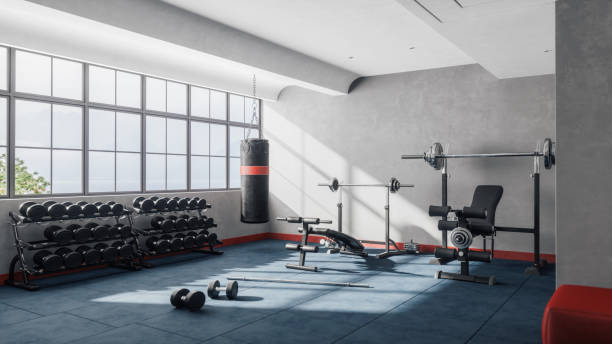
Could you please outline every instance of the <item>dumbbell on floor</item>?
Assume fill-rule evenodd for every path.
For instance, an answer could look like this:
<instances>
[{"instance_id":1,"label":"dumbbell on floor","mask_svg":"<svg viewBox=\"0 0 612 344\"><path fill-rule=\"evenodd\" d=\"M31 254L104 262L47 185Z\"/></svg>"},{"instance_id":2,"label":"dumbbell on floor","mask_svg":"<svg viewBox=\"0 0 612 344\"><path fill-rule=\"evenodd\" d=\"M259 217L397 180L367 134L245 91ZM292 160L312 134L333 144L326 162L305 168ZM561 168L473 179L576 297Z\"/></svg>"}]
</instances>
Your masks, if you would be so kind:
<instances>
[{"instance_id":1,"label":"dumbbell on floor","mask_svg":"<svg viewBox=\"0 0 612 344\"><path fill-rule=\"evenodd\" d=\"M220 287L220 281L216 280L209 283L207 293L209 297L214 299L218 298L220 292L225 292L227 298L231 300L236 298L238 295L238 285L237 281L229 281L225 287Z\"/></svg>"},{"instance_id":2,"label":"dumbbell on floor","mask_svg":"<svg viewBox=\"0 0 612 344\"><path fill-rule=\"evenodd\" d=\"M76 248L76 252L80 253L86 265L90 265L97 264L102 260L102 253L98 250L91 248L88 246L83 245Z\"/></svg>"},{"instance_id":3,"label":"dumbbell on floor","mask_svg":"<svg viewBox=\"0 0 612 344\"><path fill-rule=\"evenodd\" d=\"M94 216L98 209L94 204L89 203L85 201L80 201L76 204L81 207L81 213L86 217L90 217Z\"/></svg>"},{"instance_id":4,"label":"dumbbell on floor","mask_svg":"<svg viewBox=\"0 0 612 344\"><path fill-rule=\"evenodd\" d=\"M42 205L32 201L28 201L20 204L19 209L19 213L23 216L30 219L34 220L38 220L46 215L46 208Z\"/></svg>"},{"instance_id":5,"label":"dumbbell on floor","mask_svg":"<svg viewBox=\"0 0 612 344\"><path fill-rule=\"evenodd\" d=\"M61 247L54 252L62 258L64 266L69 269L79 267L83 262L83 257L78 253L66 247Z\"/></svg>"},{"instance_id":6,"label":"dumbbell on floor","mask_svg":"<svg viewBox=\"0 0 612 344\"><path fill-rule=\"evenodd\" d=\"M58 255L54 254L47 250L42 250L35 253L33 257L34 262L37 268L42 269L47 272L51 272L59 270L63 264L63 259Z\"/></svg>"},{"instance_id":7,"label":"dumbbell on floor","mask_svg":"<svg viewBox=\"0 0 612 344\"><path fill-rule=\"evenodd\" d=\"M205 297L204 293L200 291L196 291L190 292L190 290L183 288L174 291L171 295L170 299L171 303L175 308L179 309L184 307L191 311L196 311L202 308L205 302Z\"/></svg>"},{"instance_id":8,"label":"dumbbell on floor","mask_svg":"<svg viewBox=\"0 0 612 344\"><path fill-rule=\"evenodd\" d=\"M90 228L86 227L82 227L81 225L77 224L71 224L66 227L66 229L72 232L73 237L76 241L80 243L85 242L91 239L92 237L92 231Z\"/></svg>"},{"instance_id":9,"label":"dumbbell on floor","mask_svg":"<svg viewBox=\"0 0 612 344\"><path fill-rule=\"evenodd\" d=\"M60 244L66 244L70 242L73 238L73 233L71 230L62 228L62 227L55 225L51 225L46 227L44 231L44 235L48 240L56 242Z\"/></svg>"},{"instance_id":10,"label":"dumbbell on floor","mask_svg":"<svg viewBox=\"0 0 612 344\"><path fill-rule=\"evenodd\" d=\"M152 211L155 205L155 203L150 199L146 198L142 196L138 196L140 197L135 198L132 203L133 207L139 209L144 212L148 212Z\"/></svg>"}]
</instances>

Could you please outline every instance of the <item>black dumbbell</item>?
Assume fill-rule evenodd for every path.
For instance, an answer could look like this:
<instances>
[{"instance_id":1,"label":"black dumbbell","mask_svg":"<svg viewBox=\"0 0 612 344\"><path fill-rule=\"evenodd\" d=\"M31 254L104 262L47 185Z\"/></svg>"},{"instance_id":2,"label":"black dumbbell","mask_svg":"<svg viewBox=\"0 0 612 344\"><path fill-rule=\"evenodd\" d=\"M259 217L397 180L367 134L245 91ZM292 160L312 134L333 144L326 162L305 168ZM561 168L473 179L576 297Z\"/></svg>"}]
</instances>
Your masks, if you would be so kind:
<instances>
[{"instance_id":1,"label":"black dumbbell","mask_svg":"<svg viewBox=\"0 0 612 344\"><path fill-rule=\"evenodd\" d=\"M98 209L94 204L89 203L85 201L80 201L76 204L81 207L81 213L86 217L90 217L94 216Z\"/></svg>"},{"instance_id":2,"label":"black dumbbell","mask_svg":"<svg viewBox=\"0 0 612 344\"><path fill-rule=\"evenodd\" d=\"M97 209L97 213L101 216L107 216L111 214L111 208L108 204L101 202L95 202L94 205L95 205Z\"/></svg>"},{"instance_id":3,"label":"black dumbbell","mask_svg":"<svg viewBox=\"0 0 612 344\"><path fill-rule=\"evenodd\" d=\"M207 241L209 246L212 247L222 244L222 242L218 240L217 234L215 233L210 233L207 237Z\"/></svg>"},{"instance_id":4,"label":"black dumbbell","mask_svg":"<svg viewBox=\"0 0 612 344\"><path fill-rule=\"evenodd\" d=\"M61 257L62 257L63 263L66 268L75 268L81 266L83 262L83 258L81 254L74 251L66 247L61 247L54 252Z\"/></svg>"},{"instance_id":5,"label":"black dumbbell","mask_svg":"<svg viewBox=\"0 0 612 344\"><path fill-rule=\"evenodd\" d=\"M160 198L156 196L151 197L150 198L154 203L154 207L157 211L161 211L166 210L168 201L170 199L166 198Z\"/></svg>"},{"instance_id":6,"label":"black dumbbell","mask_svg":"<svg viewBox=\"0 0 612 344\"><path fill-rule=\"evenodd\" d=\"M62 227L55 225L51 225L46 227L44 231L44 235L48 240L56 242L60 244L66 244L73 240L73 233L71 230L62 228Z\"/></svg>"},{"instance_id":7,"label":"black dumbbell","mask_svg":"<svg viewBox=\"0 0 612 344\"><path fill-rule=\"evenodd\" d=\"M33 220L38 220L42 218L46 215L46 208L42 205L31 201L27 201L29 202L24 202L20 204L19 209L20 214L25 217L29 218Z\"/></svg>"},{"instance_id":8,"label":"black dumbbell","mask_svg":"<svg viewBox=\"0 0 612 344\"><path fill-rule=\"evenodd\" d=\"M186 230L188 228L188 224L187 220L182 217L177 217L173 215L169 216L167 218L173 221L173 226L175 230L180 231Z\"/></svg>"},{"instance_id":9,"label":"black dumbbell","mask_svg":"<svg viewBox=\"0 0 612 344\"><path fill-rule=\"evenodd\" d=\"M121 204L117 203L113 201L111 201L106 204L111 207L111 209L110 213L114 216L119 216L123 215L124 211L124 206Z\"/></svg>"},{"instance_id":10,"label":"black dumbbell","mask_svg":"<svg viewBox=\"0 0 612 344\"><path fill-rule=\"evenodd\" d=\"M66 208L66 215L70 218L76 218L80 216L82 212L82 211L81 207L77 205L70 202L64 202L63 204Z\"/></svg>"},{"instance_id":11,"label":"black dumbbell","mask_svg":"<svg viewBox=\"0 0 612 344\"><path fill-rule=\"evenodd\" d=\"M173 200L175 200L177 203L177 208L180 210L186 210L188 207L190 199L188 198L184 198L174 197Z\"/></svg>"},{"instance_id":12,"label":"black dumbbell","mask_svg":"<svg viewBox=\"0 0 612 344\"><path fill-rule=\"evenodd\" d=\"M135 198L132 203L133 207L139 209L144 212L149 212L153 210L154 206L154 202L151 200L142 196L138 196L140 197Z\"/></svg>"},{"instance_id":13,"label":"black dumbbell","mask_svg":"<svg viewBox=\"0 0 612 344\"><path fill-rule=\"evenodd\" d=\"M99 241L108 239L109 238L111 233L110 228L110 226L106 225L99 225L96 223L91 223L85 224L85 227L91 229L91 232L94 239Z\"/></svg>"},{"instance_id":14,"label":"black dumbbell","mask_svg":"<svg viewBox=\"0 0 612 344\"><path fill-rule=\"evenodd\" d=\"M182 240L180 237L178 238L168 234L165 234L160 237L163 240L167 240L170 244L170 250L173 251L178 251L182 249Z\"/></svg>"},{"instance_id":15,"label":"black dumbbell","mask_svg":"<svg viewBox=\"0 0 612 344\"><path fill-rule=\"evenodd\" d=\"M181 218L186 220L187 224L188 227L193 229L194 228L198 228L200 222L198 217L187 215L189 214L184 214L180 216Z\"/></svg>"},{"instance_id":16,"label":"black dumbbell","mask_svg":"<svg viewBox=\"0 0 612 344\"><path fill-rule=\"evenodd\" d=\"M203 234L199 233L196 233L195 231L191 231L186 233L186 236L189 236L194 237L194 246L197 247L201 247L205 245L207 241L207 236Z\"/></svg>"},{"instance_id":17,"label":"black dumbbell","mask_svg":"<svg viewBox=\"0 0 612 344\"><path fill-rule=\"evenodd\" d=\"M161 216L155 216L151 221L151 226L156 229L160 229L166 232L172 231L174 228L174 223L171 219L167 219Z\"/></svg>"},{"instance_id":18,"label":"black dumbbell","mask_svg":"<svg viewBox=\"0 0 612 344\"><path fill-rule=\"evenodd\" d=\"M77 247L75 251L81 254L86 265L91 265L100 263L102 259L102 254L99 250L91 248L88 246L82 245L84 246L81 246Z\"/></svg>"},{"instance_id":19,"label":"black dumbbell","mask_svg":"<svg viewBox=\"0 0 612 344\"><path fill-rule=\"evenodd\" d=\"M195 236L187 234L179 233L175 235L175 238L178 238L182 240L182 247L185 249L190 249L194 247L195 245Z\"/></svg>"},{"instance_id":20,"label":"black dumbbell","mask_svg":"<svg viewBox=\"0 0 612 344\"><path fill-rule=\"evenodd\" d=\"M78 224L70 224L65 228L72 232L73 236L73 237L76 241L81 243L84 242L89 241L92 237L92 231L89 227L84 227Z\"/></svg>"},{"instance_id":21,"label":"black dumbbell","mask_svg":"<svg viewBox=\"0 0 612 344\"><path fill-rule=\"evenodd\" d=\"M185 307L191 311L196 311L202 308L205 302L205 297L204 293L200 291L196 291L190 292L190 289L182 289L176 290L171 294L170 301L173 306L178 309Z\"/></svg>"},{"instance_id":22,"label":"black dumbbell","mask_svg":"<svg viewBox=\"0 0 612 344\"><path fill-rule=\"evenodd\" d=\"M119 237L124 238L128 238L131 234L131 227L123 224L116 224L109 227L110 235L111 238Z\"/></svg>"},{"instance_id":23,"label":"black dumbbell","mask_svg":"<svg viewBox=\"0 0 612 344\"><path fill-rule=\"evenodd\" d=\"M207 293L209 297L214 299L218 298L220 292L225 291L227 298L231 300L236 298L238 295L238 285L237 281L229 281L226 287L220 287L220 282L217 280L209 282Z\"/></svg>"},{"instance_id":24,"label":"black dumbbell","mask_svg":"<svg viewBox=\"0 0 612 344\"><path fill-rule=\"evenodd\" d=\"M43 205L46 209L47 213L51 218L55 219L59 219L63 217L66 213L67 209L66 208L63 204L50 200L43 202Z\"/></svg>"},{"instance_id":25,"label":"black dumbbell","mask_svg":"<svg viewBox=\"0 0 612 344\"><path fill-rule=\"evenodd\" d=\"M107 263L111 263L115 261L116 261L117 257L118 257L119 253L118 249L116 247L110 246L104 243L99 243L94 246L94 249L98 250L101 253L102 261Z\"/></svg>"},{"instance_id":26,"label":"black dumbbell","mask_svg":"<svg viewBox=\"0 0 612 344\"><path fill-rule=\"evenodd\" d=\"M42 250L35 253L33 257L34 262L37 267L47 272L51 272L59 270L62 266L63 262L62 258L58 255L54 254L47 250Z\"/></svg>"},{"instance_id":27,"label":"black dumbbell","mask_svg":"<svg viewBox=\"0 0 612 344\"><path fill-rule=\"evenodd\" d=\"M168 211L174 211L178 210L178 201L174 198L170 199L168 199L166 207Z\"/></svg>"},{"instance_id":28,"label":"black dumbbell","mask_svg":"<svg viewBox=\"0 0 612 344\"><path fill-rule=\"evenodd\" d=\"M157 253L164 253L170 251L170 242L167 240L161 239L155 236L151 236L147 238L145 243L148 249Z\"/></svg>"},{"instance_id":29,"label":"black dumbbell","mask_svg":"<svg viewBox=\"0 0 612 344\"><path fill-rule=\"evenodd\" d=\"M132 246L122 241L116 241L111 244L111 246L117 248L119 257L121 259L127 259L132 258L134 253L133 248Z\"/></svg>"}]
</instances>

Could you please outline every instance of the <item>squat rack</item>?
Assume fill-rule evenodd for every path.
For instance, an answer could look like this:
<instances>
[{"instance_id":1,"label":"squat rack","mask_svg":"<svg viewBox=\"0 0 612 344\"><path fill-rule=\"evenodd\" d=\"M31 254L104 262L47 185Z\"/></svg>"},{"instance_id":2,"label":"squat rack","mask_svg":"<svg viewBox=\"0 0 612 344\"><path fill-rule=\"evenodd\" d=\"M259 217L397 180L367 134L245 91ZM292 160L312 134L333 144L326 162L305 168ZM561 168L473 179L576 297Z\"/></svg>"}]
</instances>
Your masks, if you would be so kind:
<instances>
[{"instance_id":1,"label":"squat rack","mask_svg":"<svg viewBox=\"0 0 612 344\"><path fill-rule=\"evenodd\" d=\"M512 227L496 226L494 231L500 231L533 234L533 243L534 261L532 266L526 268L525 273L530 274L539 274L546 262L540 259L540 158L544 158L544 163L545 169L551 169L556 162L555 159L554 144L550 138L545 138L542 146L539 141L534 152L496 153L445 154L442 145L436 141L429 150L421 155L402 155L401 159L422 159L436 170L441 170L442 176L442 206L447 206L448 193L447 186L447 159L462 158L494 158L517 157L533 157L533 172L531 175L533 182L533 208L534 220L532 228ZM447 249L447 230L442 230L442 246ZM444 265L447 261L441 259L436 262Z\"/></svg>"}]
</instances>

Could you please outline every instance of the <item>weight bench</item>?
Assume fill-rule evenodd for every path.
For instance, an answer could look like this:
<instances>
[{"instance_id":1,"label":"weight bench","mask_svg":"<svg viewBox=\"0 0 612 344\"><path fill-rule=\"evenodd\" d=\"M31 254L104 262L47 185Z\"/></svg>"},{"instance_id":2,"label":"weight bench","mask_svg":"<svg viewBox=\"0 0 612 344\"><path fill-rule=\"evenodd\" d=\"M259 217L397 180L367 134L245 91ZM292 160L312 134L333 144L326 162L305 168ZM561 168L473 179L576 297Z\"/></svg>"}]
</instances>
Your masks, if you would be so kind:
<instances>
[{"instance_id":1,"label":"weight bench","mask_svg":"<svg viewBox=\"0 0 612 344\"><path fill-rule=\"evenodd\" d=\"M495 212L503 193L502 185L479 185L475 189L471 205L460 210L454 210L448 206L429 206L429 216L447 217L452 211L456 216L457 220L440 220L437 229L450 231L451 242L457 248L436 248L434 252L436 258L440 258L448 260L459 260L461 264L460 274L436 271L435 278L449 279L495 285L495 276L478 276L469 274L469 261L491 262L493 254L493 245L491 251L470 251L469 248L473 241L473 237L480 235L484 238L495 235Z\"/></svg>"},{"instance_id":2,"label":"weight bench","mask_svg":"<svg viewBox=\"0 0 612 344\"><path fill-rule=\"evenodd\" d=\"M310 230L310 234L320 235L325 237L331 240L336 243L339 247L339 249L336 249L338 253L342 254L353 255L363 257L367 257L368 255L362 243L358 240L344 233L334 230L326 228L314 228Z\"/></svg>"},{"instance_id":3,"label":"weight bench","mask_svg":"<svg viewBox=\"0 0 612 344\"><path fill-rule=\"evenodd\" d=\"M331 224L332 220L322 220L318 218L287 217L277 217L276 220L291 223L302 224L302 239L299 244L289 243L285 244L286 249L300 252L299 260L299 264L286 264L286 268L293 269L316 272L320 270L315 266L305 266L306 254L309 252L314 253L318 252L319 247L317 246L308 245L308 237L312 232L311 225L326 224Z\"/></svg>"}]
</instances>

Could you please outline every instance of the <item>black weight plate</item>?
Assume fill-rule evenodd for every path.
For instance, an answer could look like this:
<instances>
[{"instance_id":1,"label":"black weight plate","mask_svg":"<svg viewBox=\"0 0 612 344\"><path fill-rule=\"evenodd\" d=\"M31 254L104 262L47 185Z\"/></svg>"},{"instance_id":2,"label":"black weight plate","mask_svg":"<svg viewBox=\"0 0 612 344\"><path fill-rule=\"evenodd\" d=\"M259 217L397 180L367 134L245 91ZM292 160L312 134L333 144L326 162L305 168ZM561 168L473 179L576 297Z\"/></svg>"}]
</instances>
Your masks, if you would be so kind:
<instances>
[{"instance_id":1,"label":"black weight plate","mask_svg":"<svg viewBox=\"0 0 612 344\"><path fill-rule=\"evenodd\" d=\"M161 229L165 232L169 232L173 230L174 228L174 223L173 221L169 219L166 219L162 221L161 225Z\"/></svg>"},{"instance_id":2,"label":"black weight plate","mask_svg":"<svg viewBox=\"0 0 612 344\"><path fill-rule=\"evenodd\" d=\"M68 268L75 268L79 266L83 263L83 259L82 255L76 252L69 252L63 255L64 262L64 265Z\"/></svg>"},{"instance_id":3,"label":"black weight plate","mask_svg":"<svg viewBox=\"0 0 612 344\"><path fill-rule=\"evenodd\" d=\"M128 238L131 234L131 227L129 226L127 226L123 225L125 226L120 226L119 229L120 236L123 238Z\"/></svg>"},{"instance_id":4,"label":"black weight plate","mask_svg":"<svg viewBox=\"0 0 612 344\"><path fill-rule=\"evenodd\" d=\"M66 214L66 208L63 204L55 203L54 203L48 206L47 207L47 211L48 215L55 219L58 219L62 217Z\"/></svg>"},{"instance_id":5,"label":"black weight plate","mask_svg":"<svg viewBox=\"0 0 612 344\"><path fill-rule=\"evenodd\" d=\"M133 200L132 205L135 208L140 208L140 206L141 202L146 198L144 197L141 196L137 197Z\"/></svg>"},{"instance_id":6,"label":"black weight plate","mask_svg":"<svg viewBox=\"0 0 612 344\"><path fill-rule=\"evenodd\" d=\"M48 208L50 206L57 203L58 202L56 202L52 200L48 200L42 203L43 206Z\"/></svg>"},{"instance_id":7,"label":"black weight plate","mask_svg":"<svg viewBox=\"0 0 612 344\"><path fill-rule=\"evenodd\" d=\"M183 231L181 230L186 230L189 226L187 220L184 219L184 218L180 218L176 220L174 225L175 225L176 230Z\"/></svg>"},{"instance_id":8,"label":"black weight plate","mask_svg":"<svg viewBox=\"0 0 612 344\"><path fill-rule=\"evenodd\" d=\"M184 289L180 289L176 290L171 294L170 301L173 306L177 308L181 308L185 305L181 299L189 293L189 289L182 288Z\"/></svg>"},{"instance_id":9,"label":"black weight plate","mask_svg":"<svg viewBox=\"0 0 612 344\"><path fill-rule=\"evenodd\" d=\"M101 260L102 259L102 255L100 251L91 249L82 253L84 258L85 263L88 265L98 264Z\"/></svg>"},{"instance_id":10,"label":"black weight plate","mask_svg":"<svg viewBox=\"0 0 612 344\"><path fill-rule=\"evenodd\" d=\"M200 209L206 209L207 203L205 199L199 199L197 202L197 208Z\"/></svg>"},{"instance_id":11,"label":"black weight plate","mask_svg":"<svg viewBox=\"0 0 612 344\"><path fill-rule=\"evenodd\" d=\"M207 236L204 234L197 234L195 237L195 244L197 247L201 247L204 246L207 241Z\"/></svg>"},{"instance_id":12,"label":"black weight plate","mask_svg":"<svg viewBox=\"0 0 612 344\"><path fill-rule=\"evenodd\" d=\"M82 243L87 241L91 239L92 235L92 233L91 229L82 227L79 227L75 229L74 228L73 233L74 239L78 242Z\"/></svg>"},{"instance_id":13,"label":"black weight plate","mask_svg":"<svg viewBox=\"0 0 612 344\"><path fill-rule=\"evenodd\" d=\"M152 218L150 223L151 225L151 227L159 229L161 226L162 221L164 221L164 218L160 216L156 216Z\"/></svg>"},{"instance_id":14,"label":"black weight plate","mask_svg":"<svg viewBox=\"0 0 612 344\"><path fill-rule=\"evenodd\" d=\"M182 239L180 238L174 238L170 240L170 249L173 251L178 251L182 249Z\"/></svg>"},{"instance_id":15,"label":"black weight plate","mask_svg":"<svg viewBox=\"0 0 612 344\"><path fill-rule=\"evenodd\" d=\"M168 198L161 198L154 201L155 203L155 209L160 210L158 211L164 210L167 208L168 200Z\"/></svg>"},{"instance_id":16,"label":"black weight plate","mask_svg":"<svg viewBox=\"0 0 612 344\"><path fill-rule=\"evenodd\" d=\"M117 259L119 253L116 247L107 247L101 250L102 254L102 257L103 261L108 263L113 262Z\"/></svg>"},{"instance_id":17,"label":"black weight plate","mask_svg":"<svg viewBox=\"0 0 612 344\"><path fill-rule=\"evenodd\" d=\"M167 203L167 208L169 211L173 211L178 209L178 204L177 200L173 199L169 199Z\"/></svg>"},{"instance_id":18,"label":"black weight plate","mask_svg":"<svg viewBox=\"0 0 612 344\"><path fill-rule=\"evenodd\" d=\"M210 282L207 289L207 293L209 297L214 299L218 297L219 293L220 292L216 289L219 287L220 287L220 282L217 280Z\"/></svg>"},{"instance_id":19,"label":"black weight plate","mask_svg":"<svg viewBox=\"0 0 612 344\"><path fill-rule=\"evenodd\" d=\"M178 209L183 210L187 209L189 203L189 199L187 198L182 198L177 201L178 205Z\"/></svg>"},{"instance_id":20,"label":"black weight plate","mask_svg":"<svg viewBox=\"0 0 612 344\"><path fill-rule=\"evenodd\" d=\"M63 263L63 261L61 257L57 255L53 254L46 256L42 259L42 265L41 265L45 271L50 272L56 271L60 269Z\"/></svg>"},{"instance_id":21,"label":"black weight plate","mask_svg":"<svg viewBox=\"0 0 612 344\"><path fill-rule=\"evenodd\" d=\"M23 216L27 216L27 210L28 208L36 203L31 201L27 201L20 204L19 209L20 214Z\"/></svg>"},{"instance_id":22,"label":"black weight plate","mask_svg":"<svg viewBox=\"0 0 612 344\"><path fill-rule=\"evenodd\" d=\"M27 208L26 215L26 217L28 217L34 220L36 220L40 219L46 215L47 213L47 209L43 206L39 204L33 204Z\"/></svg>"},{"instance_id":23,"label":"black weight plate","mask_svg":"<svg viewBox=\"0 0 612 344\"><path fill-rule=\"evenodd\" d=\"M185 300L184 303L189 310L192 311L196 311L202 308L205 302L205 294L200 291L194 291L189 293L185 296Z\"/></svg>"},{"instance_id":24,"label":"black weight plate","mask_svg":"<svg viewBox=\"0 0 612 344\"><path fill-rule=\"evenodd\" d=\"M119 257L122 259L128 259L132 257L133 255L133 251L132 246L128 245L123 245L118 248L119 250Z\"/></svg>"},{"instance_id":25,"label":"black weight plate","mask_svg":"<svg viewBox=\"0 0 612 344\"><path fill-rule=\"evenodd\" d=\"M69 230L65 229L59 229L55 231L53 236L55 241L61 244L66 244L70 242L73 238L73 232Z\"/></svg>"},{"instance_id":26,"label":"black weight plate","mask_svg":"<svg viewBox=\"0 0 612 344\"><path fill-rule=\"evenodd\" d=\"M162 253L170 251L170 242L167 240L160 240L156 242L155 249L157 253Z\"/></svg>"},{"instance_id":27,"label":"black weight plate","mask_svg":"<svg viewBox=\"0 0 612 344\"><path fill-rule=\"evenodd\" d=\"M99 204L97 208L97 212L102 216L106 216L110 214L111 214L111 207L107 204Z\"/></svg>"},{"instance_id":28,"label":"black weight plate","mask_svg":"<svg viewBox=\"0 0 612 344\"><path fill-rule=\"evenodd\" d=\"M98 210L96 206L92 204L86 203L82 205L81 210L82 208L82 212L86 217L90 217L94 215Z\"/></svg>"},{"instance_id":29,"label":"black weight plate","mask_svg":"<svg viewBox=\"0 0 612 344\"><path fill-rule=\"evenodd\" d=\"M122 204L115 203L111 205L109 203L109 205L111 209L110 213L114 215L115 216L119 216L123 214L124 210L124 208Z\"/></svg>"},{"instance_id":30,"label":"black weight plate","mask_svg":"<svg viewBox=\"0 0 612 344\"><path fill-rule=\"evenodd\" d=\"M226 294L227 298L231 300L236 298L238 295L238 285L237 281L229 281L227 286L226 287Z\"/></svg>"},{"instance_id":31,"label":"black weight plate","mask_svg":"<svg viewBox=\"0 0 612 344\"><path fill-rule=\"evenodd\" d=\"M197 217L189 217L187 220L189 229L190 228L197 228L200 224L200 222Z\"/></svg>"},{"instance_id":32,"label":"black weight plate","mask_svg":"<svg viewBox=\"0 0 612 344\"><path fill-rule=\"evenodd\" d=\"M115 225L108 227L109 231L109 236L112 237L116 237L120 235L120 225Z\"/></svg>"},{"instance_id":33,"label":"black weight plate","mask_svg":"<svg viewBox=\"0 0 612 344\"><path fill-rule=\"evenodd\" d=\"M195 237L193 236L187 236L183 238L183 246L185 249L189 249L195 246Z\"/></svg>"},{"instance_id":34,"label":"black weight plate","mask_svg":"<svg viewBox=\"0 0 612 344\"><path fill-rule=\"evenodd\" d=\"M38 265L42 266L43 259L44 257L52 254L50 251L46 250L40 250L33 255L33 261Z\"/></svg>"},{"instance_id":35,"label":"black weight plate","mask_svg":"<svg viewBox=\"0 0 612 344\"><path fill-rule=\"evenodd\" d=\"M94 239L99 241L108 239L110 235L110 230L108 227L104 226L98 226L93 229L92 232Z\"/></svg>"},{"instance_id":36,"label":"black weight plate","mask_svg":"<svg viewBox=\"0 0 612 344\"><path fill-rule=\"evenodd\" d=\"M68 205L64 204L66 207L66 215L67 213L68 217L75 218L79 216L82 212L82 210L80 206L74 204L70 204Z\"/></svg>"}]
</instances>

